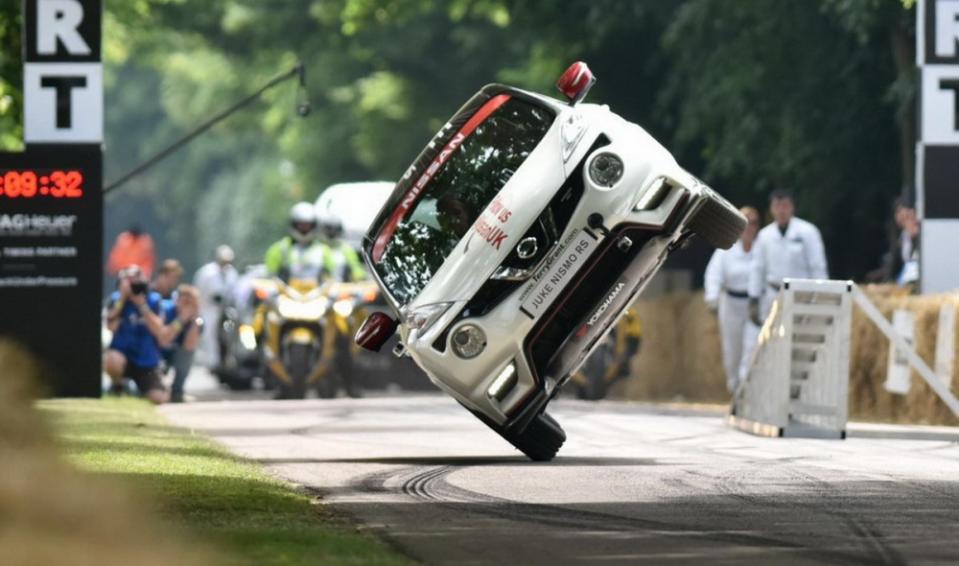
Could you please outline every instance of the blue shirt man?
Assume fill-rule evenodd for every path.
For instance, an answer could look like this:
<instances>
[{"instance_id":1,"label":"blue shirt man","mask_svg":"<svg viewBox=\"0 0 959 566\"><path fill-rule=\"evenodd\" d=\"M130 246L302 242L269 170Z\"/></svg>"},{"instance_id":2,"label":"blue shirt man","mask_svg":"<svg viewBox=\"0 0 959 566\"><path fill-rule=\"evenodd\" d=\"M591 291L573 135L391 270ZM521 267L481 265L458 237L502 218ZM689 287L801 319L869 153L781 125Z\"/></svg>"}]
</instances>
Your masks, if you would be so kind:
<instances>
[{"instance_id":1,"label":"blue shirt man","mask_svg":"<svg viewBox=\"0 0 959 566\"><path fill-rule=\"evenodd\" d=\"M119 273L118 290L111 295L107 313L107 328L114 333L110 345L104 355L104 369L114 383L111 390L121 393L125 391L125 380L130 379L135 382L140 393L155 404L165 403L169 398L160 377L160 341L168 340L173 329L166 328L161 317L161 298L158 293L149 291L141 270L136 266L130 266Z\"/></svg>"},{"instance_id":2,"label":"blue shirt man","mask_svg":"<svg viewBox=\"0 0 959 566\"><path fill-rule=\"evenodd\" d=\"M160 363L160 349L157 341L147 326L140 308L130 301L125 301L120 314L119 326L115 332L109 347L122 353L126 357L127 363L139 368L145 369L158 367ZM162 312L161 305L162 299L158 292L148 292L146 299L146 303L150 311L158 315ZM112 309L120 300L120 291L115 291L111 295L108 309Z\"/></svg>"}]
</instances>

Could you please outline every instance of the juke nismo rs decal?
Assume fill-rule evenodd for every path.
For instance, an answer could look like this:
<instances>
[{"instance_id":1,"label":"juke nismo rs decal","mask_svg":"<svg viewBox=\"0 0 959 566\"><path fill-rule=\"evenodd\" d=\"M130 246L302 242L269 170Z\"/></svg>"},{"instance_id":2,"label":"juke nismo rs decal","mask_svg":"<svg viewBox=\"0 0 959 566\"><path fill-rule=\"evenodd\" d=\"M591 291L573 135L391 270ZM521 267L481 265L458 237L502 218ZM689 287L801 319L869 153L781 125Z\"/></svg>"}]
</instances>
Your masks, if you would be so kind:
<instances>
[{"instance_id":1,"label":"juke nismo rs decal","mask_svg":"<svg viewBox=\"0 0 959 566\"><path fill-rule=\"evenodd\" d=\"M520 310L530 318L534 318L548 307L559 293L569 283L597 246L597 242L584 231L580 230L571 234L565 241L561 248L533 278L535 282L521 297L523 301Z\"/></svg>"}]
</instances>

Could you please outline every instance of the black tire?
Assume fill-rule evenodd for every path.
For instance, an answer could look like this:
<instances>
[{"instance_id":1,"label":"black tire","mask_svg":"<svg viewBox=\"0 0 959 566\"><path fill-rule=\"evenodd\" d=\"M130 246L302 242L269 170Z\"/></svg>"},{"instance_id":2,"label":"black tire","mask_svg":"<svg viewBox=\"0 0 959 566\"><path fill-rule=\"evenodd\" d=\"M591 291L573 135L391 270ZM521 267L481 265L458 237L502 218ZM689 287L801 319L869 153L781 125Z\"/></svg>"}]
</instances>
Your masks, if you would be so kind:
<instances>
[{"instance_id":1,"label":"black tire","mask_svg":"<svg viewBox=\"0 0 959 566\"><path fill-rule=\"evenodd\" d=\"M544 412L538 414L521 433L506 431L482 414L462 404L461 405L469 411L482 422L527 456L534 461L549 461L553 459L566 440L566 434L556 420Z\"/></svg>"},{"instance_id":2,"label":"black tire","mask_svg":"<svg viewBox=\"0 0 959 566\"><path fill-rule=\"evenodd\" d=\"M721 249L728 249L738 240L746 225L746 218L726 200L711 190L707 190L705 199L701 207L690 220L687 225L689 229L701 237L712 246Z\"/></svg>"},{"instance_id":3,"label":"black tire","mask_svg":"<svg viewBox=\"0 0 959 566\"><path fill-rule=\"evenodd\" d=\"M288 362L287 372L293 384L288 384L280 380L280 398L287 399L304 399L306 396L306 380L312 366L311 359L311 355L312 347L306 344L291 344L287 353Z\"/></svg>"},{"instance_id":4,"label":"black tire","mask_svg":"<svg viewBox=\"0 0 959 566\"><path fill-rule=\"evenodd\" d=\"M544 412L537 415L521 433L501 433L503 437L533 461L549 461L553 459L566 440L566 434L558 423L549 415Z\"/></svg>"}]
</instances>

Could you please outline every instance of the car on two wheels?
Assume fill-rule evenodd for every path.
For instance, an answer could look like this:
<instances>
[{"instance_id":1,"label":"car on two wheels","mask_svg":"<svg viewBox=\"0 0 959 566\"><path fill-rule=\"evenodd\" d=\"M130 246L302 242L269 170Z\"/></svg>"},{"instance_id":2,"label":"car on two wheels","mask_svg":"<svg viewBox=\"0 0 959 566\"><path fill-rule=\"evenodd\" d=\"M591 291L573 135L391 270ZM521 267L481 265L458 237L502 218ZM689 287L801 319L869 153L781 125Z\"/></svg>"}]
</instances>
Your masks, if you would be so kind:
<instances>
[{"instance_id":1,"label":"car on two wheels","mask_svg":"<svg viewBox=\"0 0 959 566\"><path fill-rule=\"evenodd\" d=\"M567 102L500 84L486 85L464 105L434 137L398 183L364 238L363 252L370 269L396 316L375 312L357 332L357 343L376 350L399 329L401 343L393 353L412 357L434 383L533 460L551 460L565 441L565 432L544 409L631 304L667 258L695 234L717 248L728 248L738 239L746 220L730 203L676 163L671 153L639 126L623 119L605 106L579 103L595 80L584 63L572 65L558 84Z\"/></svg>"}]
</instances>

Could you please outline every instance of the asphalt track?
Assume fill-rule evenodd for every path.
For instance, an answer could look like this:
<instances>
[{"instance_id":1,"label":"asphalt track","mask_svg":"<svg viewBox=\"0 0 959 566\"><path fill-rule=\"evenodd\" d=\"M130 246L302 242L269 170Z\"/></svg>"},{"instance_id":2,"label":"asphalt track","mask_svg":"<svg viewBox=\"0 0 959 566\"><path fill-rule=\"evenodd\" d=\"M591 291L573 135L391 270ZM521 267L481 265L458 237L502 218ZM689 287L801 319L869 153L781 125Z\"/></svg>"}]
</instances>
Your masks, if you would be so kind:
<instances>
[{"instance_id":1,"label":"asphalt track","mask_svg":"<svg viewBox=\"0 0 959 566\"><path fill-rule=\"evenodd\" d=\"M959 434L947 430L904 427L855 426L846 441L760 438L726 428L719 412L608 402L555 401L550 409L569 434L567 442L553 463L531 463L445 395L423 395L348 400L201 402L163 408L172 422L211 436L236 453L265 465L274 473L297 484L385 538L413 558L430 564L728 564L959 564Z\"/></svg>"}]
</instances>

